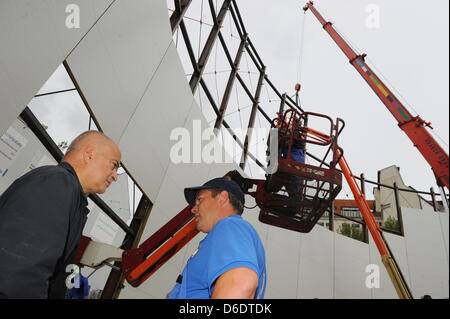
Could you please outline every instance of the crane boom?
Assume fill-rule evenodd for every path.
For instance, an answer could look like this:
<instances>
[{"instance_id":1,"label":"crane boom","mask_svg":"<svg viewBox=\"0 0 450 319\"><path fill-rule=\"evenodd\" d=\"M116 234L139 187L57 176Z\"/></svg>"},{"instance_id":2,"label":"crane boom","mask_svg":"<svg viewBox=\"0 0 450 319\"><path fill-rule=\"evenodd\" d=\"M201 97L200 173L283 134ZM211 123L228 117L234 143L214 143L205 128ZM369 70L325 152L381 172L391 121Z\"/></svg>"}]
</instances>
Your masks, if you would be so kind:
<instances>
[{"instance_id":1,"label":"crane boom","mask_svg":"<svg viewBox=\"0 0 450 319\"><path fill-rule=\"evenodd\" d=\"M439 144L431 135L426 127L431 127L431 123L428 123L418 116L413 116L406 108L385 85L364 61L366 54L358 55L337 32L333 27L331 22L327 22L314 7L312 1L309 1L303 9L304 11L311 10L327 32L348 58L350 62L360 74L385 105L397 121L398 125L409 138L431 167L435 176L439 186L449 188L449 156Z\"/></svg>"}]
</instances>

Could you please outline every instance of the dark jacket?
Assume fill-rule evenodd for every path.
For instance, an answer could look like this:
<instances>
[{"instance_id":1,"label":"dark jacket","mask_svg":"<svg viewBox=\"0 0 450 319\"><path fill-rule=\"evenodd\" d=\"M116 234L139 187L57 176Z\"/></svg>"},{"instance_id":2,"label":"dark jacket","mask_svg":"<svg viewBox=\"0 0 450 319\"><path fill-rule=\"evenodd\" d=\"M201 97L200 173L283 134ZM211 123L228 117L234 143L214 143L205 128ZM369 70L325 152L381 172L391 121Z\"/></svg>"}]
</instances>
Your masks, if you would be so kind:
<instances>
[{"instance_id":1,"label":"dark jacket","mask_svg":"<svg viewBox=\"0 0 450 319\"><path fill-rule=\"evenodd\" d=\"M68 275L65 271L67 265L73 261L89 211L87 207L87 198L84 193L75 171L68 163L63 162L56 166L45 166L34 169L16 180L0 197L0 298L64 298L66 290L65 279Z\"/></svg>"}]
</instances>

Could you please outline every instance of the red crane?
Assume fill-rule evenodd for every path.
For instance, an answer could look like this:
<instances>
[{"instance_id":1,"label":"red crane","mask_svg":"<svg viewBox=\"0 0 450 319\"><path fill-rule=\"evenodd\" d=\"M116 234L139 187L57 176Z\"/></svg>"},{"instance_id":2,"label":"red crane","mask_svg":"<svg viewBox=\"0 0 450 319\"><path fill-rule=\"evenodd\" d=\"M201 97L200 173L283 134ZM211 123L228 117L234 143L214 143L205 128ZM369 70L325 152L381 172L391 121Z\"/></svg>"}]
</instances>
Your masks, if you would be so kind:
<instances>
[{"instance_id":1,"label":"red crane","mask_svg":"<svg viewBox=\"0 0 450 319\"><path fill-rule=\"evenodd\" d=\"M303 9L305 12L310 9L328 33L348 58L350 63L352 64L381 100L398 122L398 125L409 138L432 168L439 187L445 187L449 190L449 156L439 144L431 135L426 127L432 128L430 123L425 121L419 116L413 116L377 76L364 61L366 54L358 55L334 29L331 22L327 22L313 6L313 1L309 1Z\"/></svg>"}]
</instances>

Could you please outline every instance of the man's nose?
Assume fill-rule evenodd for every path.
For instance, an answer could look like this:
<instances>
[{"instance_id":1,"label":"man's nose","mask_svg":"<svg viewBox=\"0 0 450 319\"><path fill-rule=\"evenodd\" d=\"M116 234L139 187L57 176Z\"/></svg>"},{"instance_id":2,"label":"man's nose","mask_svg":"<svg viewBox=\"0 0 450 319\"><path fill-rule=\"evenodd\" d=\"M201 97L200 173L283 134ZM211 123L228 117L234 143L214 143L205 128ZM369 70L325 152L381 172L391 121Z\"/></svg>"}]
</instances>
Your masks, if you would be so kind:
<instances>
[{"instance_id":1,"label":"man's nose","mask_svg":"<svg viewBox=\"0 0 450 319\"><path fill-rule=\"evenodd\" d=\"M198 209L198 207L196 204L193 208L192 206L191 213L193 214L197 213Z\"/></svg>"},{"instance_id":2,"label":"man's nose","mask_svg":"<svg viewBox=\"0 0 450 319\"><path fill-rule=\"evenodd\" d=\"M115 170L114 169L112 176L113 181L117 181L118 177L117 175L117 171Z\"/></svg>"}]
</instances>

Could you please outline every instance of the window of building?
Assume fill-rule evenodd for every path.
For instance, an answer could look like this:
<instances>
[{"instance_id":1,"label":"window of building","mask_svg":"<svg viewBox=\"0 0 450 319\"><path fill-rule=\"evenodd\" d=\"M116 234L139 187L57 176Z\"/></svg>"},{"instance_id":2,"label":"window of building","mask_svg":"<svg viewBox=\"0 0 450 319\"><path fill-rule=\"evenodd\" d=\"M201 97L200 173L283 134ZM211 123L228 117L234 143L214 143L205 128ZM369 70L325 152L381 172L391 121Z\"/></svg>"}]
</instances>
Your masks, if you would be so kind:
<instances>
[{"instance_id":1,"label":"window of building","mask_svg":"<svg viewBox=\"0 0 450 319\"><path fill-rule=\"evenodd\" d=\"M342 215L346 216L347 217L356 218L360 218L362 217L358 207L342 207Z\"/></svg>"}]
</instances>

